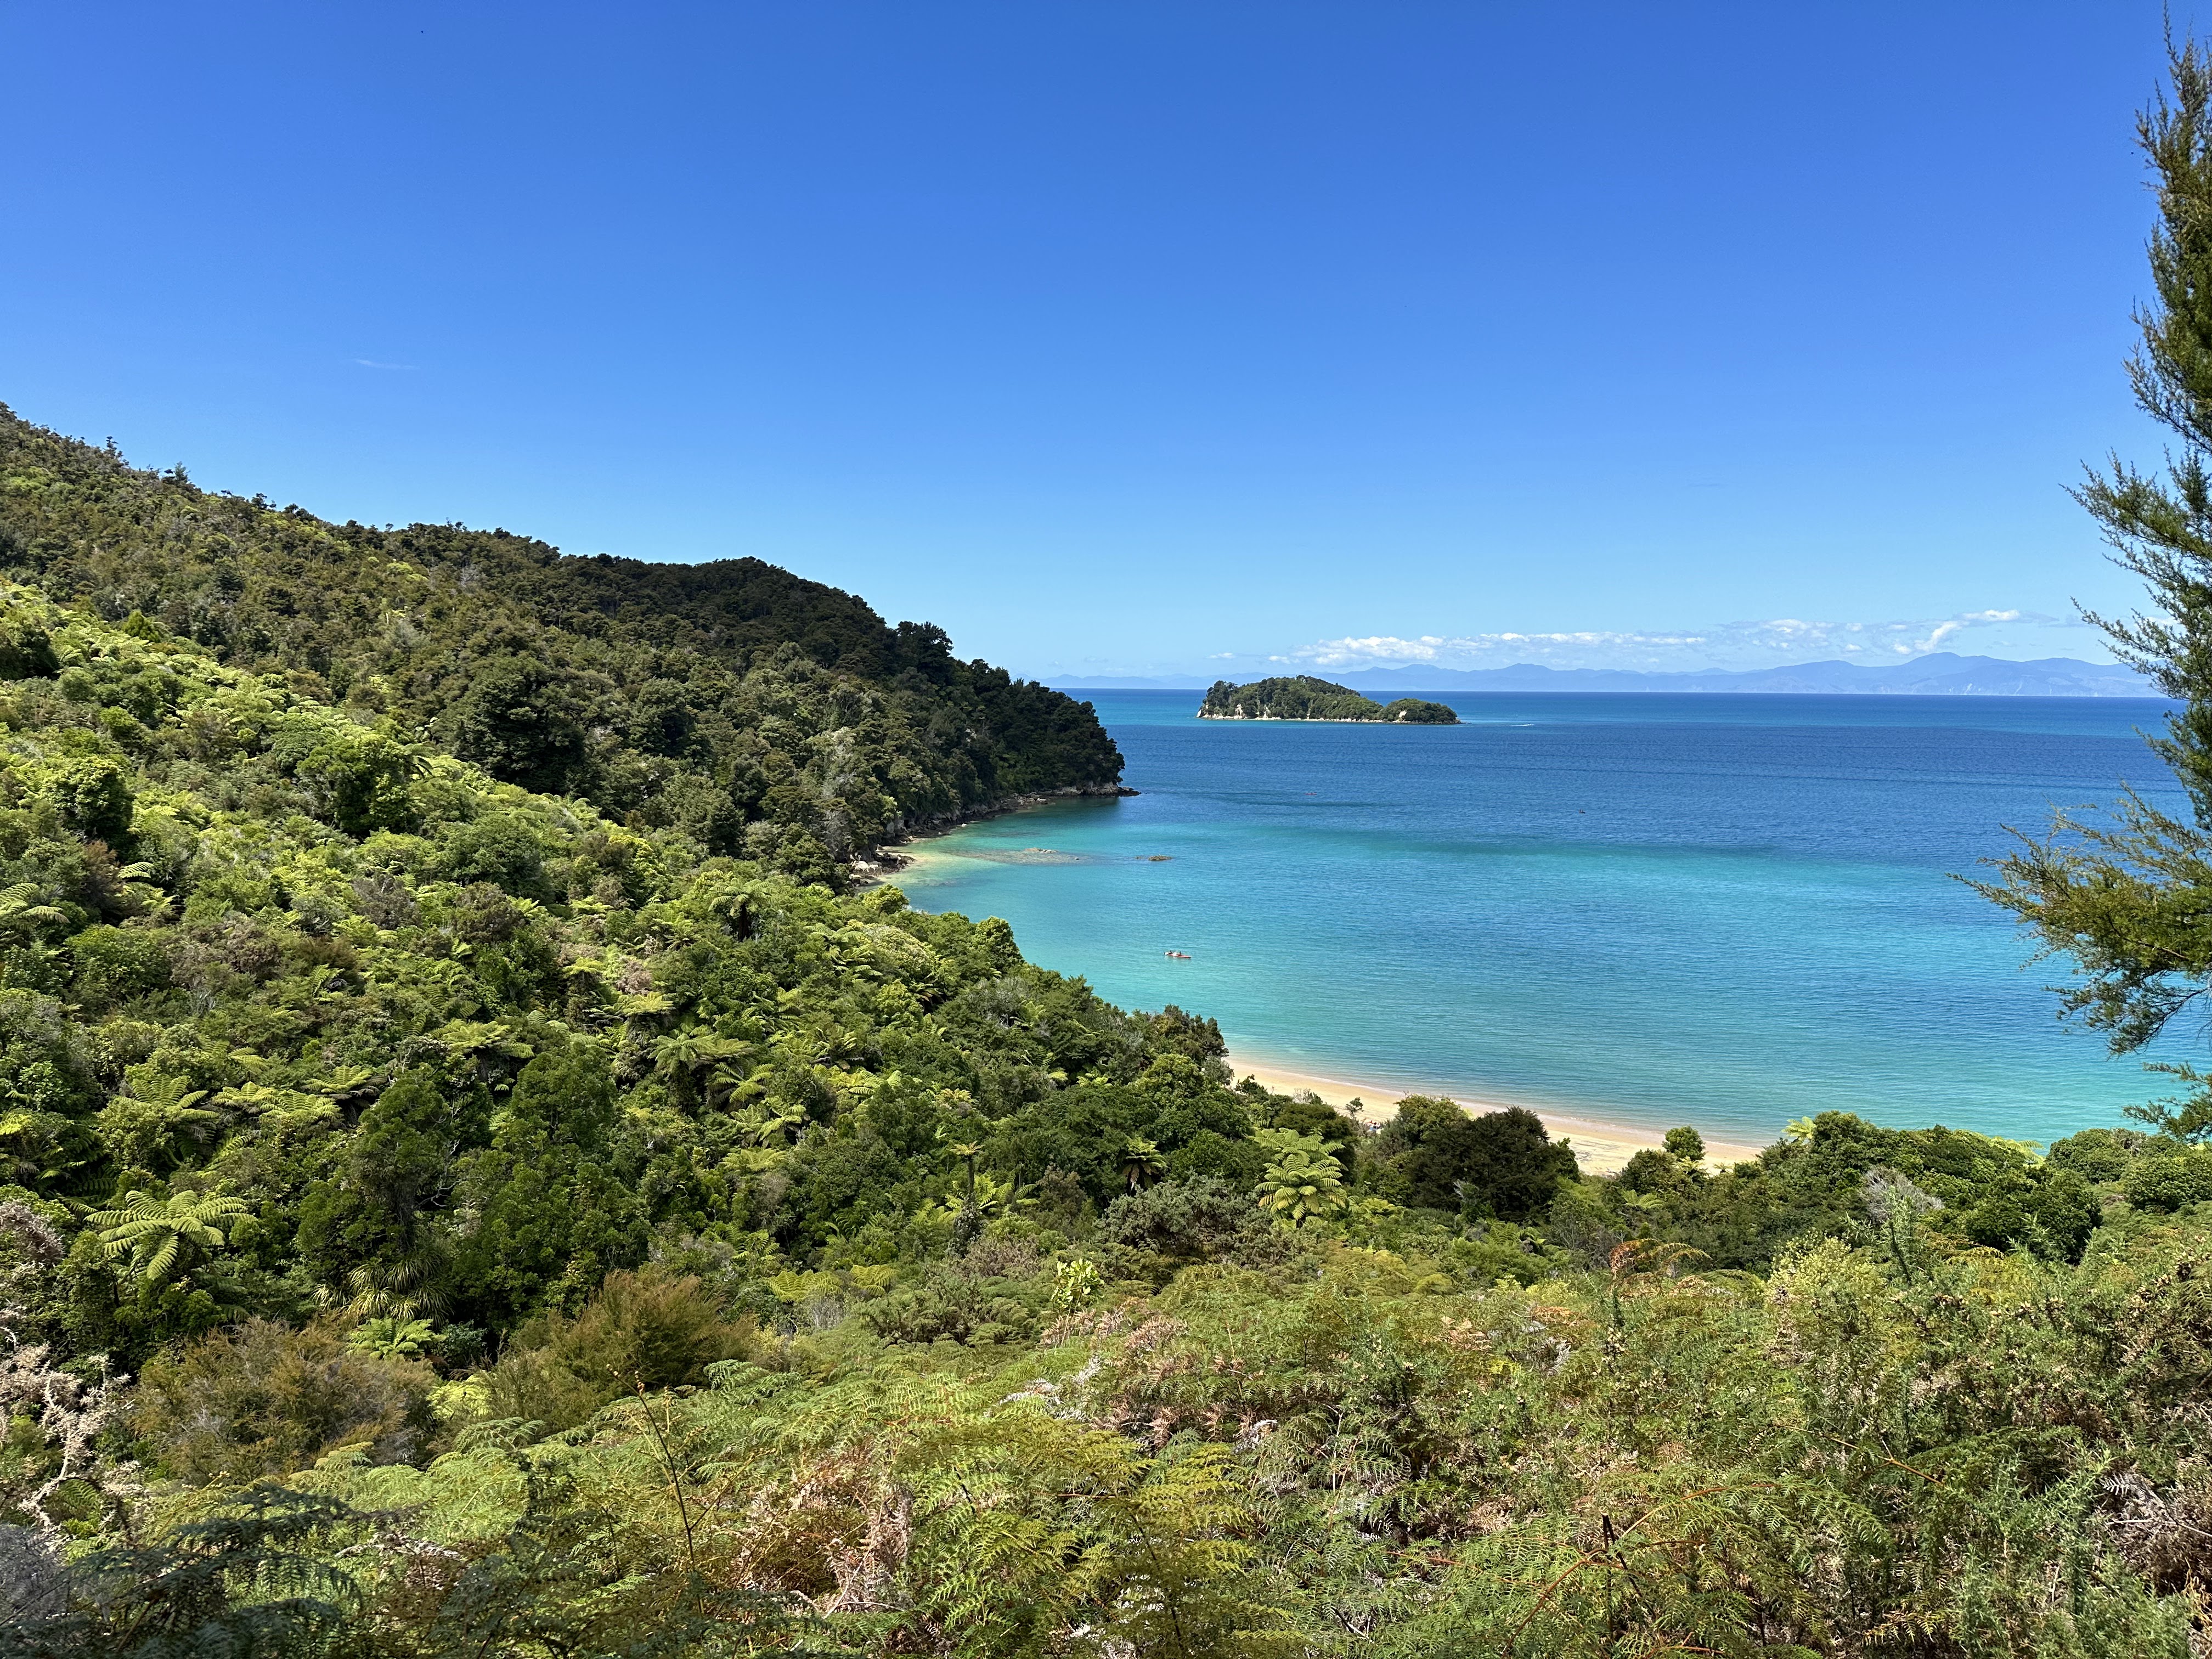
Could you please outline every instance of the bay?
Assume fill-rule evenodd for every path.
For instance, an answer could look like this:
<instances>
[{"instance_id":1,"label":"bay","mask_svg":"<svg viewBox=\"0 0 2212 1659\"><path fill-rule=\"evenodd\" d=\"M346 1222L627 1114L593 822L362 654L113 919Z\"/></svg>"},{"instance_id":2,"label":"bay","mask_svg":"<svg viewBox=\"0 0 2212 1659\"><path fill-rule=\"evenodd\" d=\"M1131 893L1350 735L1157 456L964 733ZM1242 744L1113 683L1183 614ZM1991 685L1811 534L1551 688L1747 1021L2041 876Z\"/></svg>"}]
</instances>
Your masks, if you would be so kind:
<instances>
[{"instance_id":1,"label":"bay","mask_svg":"<svg viewBox=\"0 0 2212 1659\"><path fill-rule=\"evenodd\" d=\"M1006 918L1030 960L1085 978L1115 1003L1149 1009L1171 1003L1218 1018L1238 1060L1403 1091L1425 1091L1646 1128L1689 1121L1714 1139L1763 1143L1790 1119L1828 1109L2045 1140L2120 1116L2124 1106L2166 1091L2137 1057L2107 1059L2096 1036L2058 1023L2055 963L2033 963L2008 918L1956 879L2007 848L2006 825L2039 832L2053 808L2108 803L2124 781L2178 805L2172 778L2140 741L2166 705L2121 699L1493 694L1444 696L1466 723L1448 728L1198 721L1195 692L1085 691L1127 757L1133 799L1052 802L923 842L898 881L917 908ZM2202 1049L2198 1026L2161 1045L2169 1058Z\"/></svg>"}]
</instances>

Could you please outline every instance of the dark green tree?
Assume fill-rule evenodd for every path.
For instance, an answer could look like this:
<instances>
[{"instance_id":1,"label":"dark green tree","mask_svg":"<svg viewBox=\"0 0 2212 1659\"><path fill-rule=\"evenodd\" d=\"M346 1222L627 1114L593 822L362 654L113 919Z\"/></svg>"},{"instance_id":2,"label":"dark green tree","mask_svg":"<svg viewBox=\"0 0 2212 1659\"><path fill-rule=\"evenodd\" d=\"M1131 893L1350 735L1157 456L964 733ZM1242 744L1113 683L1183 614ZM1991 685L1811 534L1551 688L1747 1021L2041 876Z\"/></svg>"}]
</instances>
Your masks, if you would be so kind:
<instances>
[{"instance_id":1,"label":"dark green tree","mask_svg":"<svg viewBox=\"0 0 2212 1659\"><path fill-rule=\"evenodd\" d=\"M1462 1212L1473 1217L1520 1220L1543 1211L1563 1182L1575 1179L1578 1171L1573 1154L1566 1146L1550 1142L1543 1123L1534 1114L1518 1107L1473 1117L1452 1101L1409 1096L1374 1139L1377 1189L1386 1196L1414 1207Z\"/></svg>"},{"instance_id":2,"label":"dark green tree","mask_svg":"<svg viewBox=\"0 0 2212 1659\"><path fill-rule=\"evenodd\" d=\"M416 1070L396 1080L366 1113L334 1176L311 1188L301 1202L297 1243L301 1257L327 1285L348 1290L375 1313L392 1310L380 1304L421 1305L434 1300L442 1260L430 1223L451 1198L458 1156L483 1139L489 1113L479 1090L449 1091L434 1073Z\"/></svg>"},{"instance_id":3,"label":"dark green tree","mask_svg":"<svg viewBox=\"0 0 2212 1659\"><path fill-rule=\"evenodd\" d=\"M2141 338L2127 368L2138 405L2175 440L2161 471L2147 471L2114 455L2073 492L2100 527L2118 563L2146 581L2150 607L2124 618L2086 613L2121 656L2182 705L2148 742L2188 792L2189 815L2170 813L2130 788L2107 817L2091 822L2061 815L2045 840L2028 842L2000 862L1997 879L1977 885L2033 932L2045 954L2071 960L2079 975L2064 991L2065 1009L2104 1034L2115 1054L2141 1048L2212 984L2212 55L2193 40L2169 49L2170 86L2139 118L2139 137L2154 179L2160 214L2148 246L2154 300L2136 313ZM2193 1134L2212 1127L2212 1099L2202 1090L2181 1106L2143 1109L2166 1127Z\"/></svg>"},{"instance_id":4,"label":"dark green tree","mask_svg":"<svg viewBox=\"0 0 2212 1659\"><path fill-rule=\"evenodd\" d=\"M644 1256L647 1227L638 1197L608 1164L607 1147L617 1113L614 1082L605 1060L593 1048L580 1044L546 1051L531 1060L517 1079L491 1146L472 1158L461 1185L479 1218L459 1244L456 1302L493 1328L503 1328L549 1296L577 1303L610 1269L634 1266Z\"/></svg>"},{"instance_id":5,"label":"dark green tree","mask_svg":"<svg viewBox=\"0 0 2212 1659\"><path fill-rule=\"evenodd\" d=\"M459 701L451 717L454 750L501 778L543 793L562 793L582 787L586 737L573 696L560 673L538 662L509 656L495 659L477 675L470 690Z\"/></svg>"}]
</instances>

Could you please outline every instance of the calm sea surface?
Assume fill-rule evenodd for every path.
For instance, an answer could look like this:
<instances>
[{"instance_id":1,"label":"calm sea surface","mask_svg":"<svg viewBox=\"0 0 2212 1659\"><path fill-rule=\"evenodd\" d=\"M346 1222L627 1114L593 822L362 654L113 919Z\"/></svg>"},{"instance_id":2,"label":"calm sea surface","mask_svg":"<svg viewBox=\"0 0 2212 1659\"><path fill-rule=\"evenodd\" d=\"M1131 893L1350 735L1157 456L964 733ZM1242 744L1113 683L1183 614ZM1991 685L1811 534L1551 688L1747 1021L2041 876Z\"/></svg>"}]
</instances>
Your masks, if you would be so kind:
<instances>
[{"instance_id":1,"label":"calm sea surface","mask_svg":"<svg viewBox=\"0 0 2212 1659\"><path fill-rule=\"evenodd\" d=\"M1657 1127L1690 1121L1717 1139L1764 1141L1793 1116L1839 1108L1896 1124L1938 1122L2040 1139L2118 1119L2124 1104L2166 1091L2133 1060L2107 1060L2095 1036L2057 1023L2053 963L2033 964L2008 918L1950 877L2006 848L2005 825L2036 829L2055 806L2105 803L2124 780L2161 799L2177 792L2138 737L2166 706L2124 700L1556 695L1448 696L1466 725L1445 728L1197 721L1198 692L1097 692L1089 696L1125 753L1136 799L1052 805L969 827L927 843L900 882L918 908L1006 918L1032 961L1085 978L1114 1002L1150 1009L1170 1002L1218 1018L1238 1057L1304 1072ZM2196 1028L2173 1042L2177 1056L2203 1048Z\"/></svg>"}]
</instances>

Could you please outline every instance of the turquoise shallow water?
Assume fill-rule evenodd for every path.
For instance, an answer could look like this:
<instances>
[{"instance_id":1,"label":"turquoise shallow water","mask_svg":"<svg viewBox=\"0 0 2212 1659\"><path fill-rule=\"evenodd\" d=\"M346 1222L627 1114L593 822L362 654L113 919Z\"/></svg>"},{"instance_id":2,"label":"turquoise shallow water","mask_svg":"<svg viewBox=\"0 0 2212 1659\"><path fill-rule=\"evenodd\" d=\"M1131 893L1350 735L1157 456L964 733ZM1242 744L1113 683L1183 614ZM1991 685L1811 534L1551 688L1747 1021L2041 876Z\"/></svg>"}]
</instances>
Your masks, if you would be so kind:
<instances>
[{"instance_id":1,"label":"turquoise shallow water","mask_svg":"<svg viewBox=\"0 0 2212 1659\"><path fill-rule=\"evenodd\" d=\"M1448 697L1467 724L1447 729L1197 721L1195 692L1101 692L1089 696L1124 750L1135 799L1056 804L967 827L928 843L900 882L919 908L1005 916L1031 960L1085 978L1114 1002L1151 1009L1170 1002L1217 1018L1237 1054L1291 1069L1653 1127L1690 1121L1717 1139L1764 1141L1793 1116L1838 1108L1895 1124L1937 1122L2042 1139L2118 1119L2123 1105L2163 1091L2135 1060L2107 1060L2096 1036L2057 1023L2053 964L2033 964L2007 917L1949 877L2005 848L2004 825L2040 826L2052 807L2109 801L2124 779L2157 796L2172 785L2136 735L2165 706L2115 700L1539 695ZM2196 1029L2173 1039L2177 1054L2203 1047Z\"/></svg>"}]
</instances>

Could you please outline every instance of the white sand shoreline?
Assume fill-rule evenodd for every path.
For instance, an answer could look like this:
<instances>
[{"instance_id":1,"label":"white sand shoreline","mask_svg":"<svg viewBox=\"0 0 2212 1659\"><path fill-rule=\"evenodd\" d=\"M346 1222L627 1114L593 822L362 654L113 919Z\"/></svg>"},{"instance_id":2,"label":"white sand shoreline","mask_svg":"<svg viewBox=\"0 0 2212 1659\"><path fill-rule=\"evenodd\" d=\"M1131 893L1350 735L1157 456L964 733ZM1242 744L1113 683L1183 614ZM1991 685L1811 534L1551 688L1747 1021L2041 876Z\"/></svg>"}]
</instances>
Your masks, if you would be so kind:
<instances>
[{"instance_id":1,"label":"white sand shoreline","mask_svg":"<svg viewBox=\"0 0 2212 1659\"><path fill-rule=\"evenodd\" d=\"M1311 1092L1333 1106L1345 1107L1356 1098L1363 1103L1362 1121L1376 1123L1387 1120L1401 1097L1424 1090L1300 1072L1243 1053L1231 1052L1227 1060L1238 1080L1249 1076L1279 1093ZM1554 1137L1569 1139L1583 1170L1592 1174L1616 1173L1636 1152L1662 1146L1664 1131L1608 1122L1531 1106ZM1716 1169L1756 1157L1759 1147L1706 1139L1707 1163ZM1473 1099L1462 1091L1439 1087L1427 1091L1451 1098L1472 1110L1494 1110L1525 1103Z\"/></svg>"}]
</instances>

